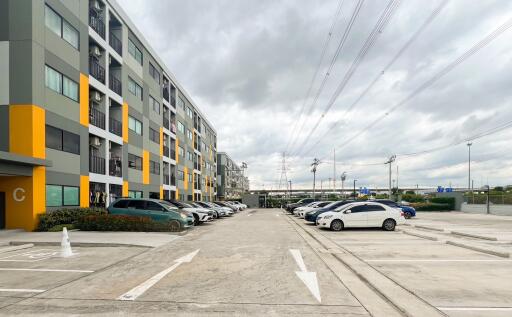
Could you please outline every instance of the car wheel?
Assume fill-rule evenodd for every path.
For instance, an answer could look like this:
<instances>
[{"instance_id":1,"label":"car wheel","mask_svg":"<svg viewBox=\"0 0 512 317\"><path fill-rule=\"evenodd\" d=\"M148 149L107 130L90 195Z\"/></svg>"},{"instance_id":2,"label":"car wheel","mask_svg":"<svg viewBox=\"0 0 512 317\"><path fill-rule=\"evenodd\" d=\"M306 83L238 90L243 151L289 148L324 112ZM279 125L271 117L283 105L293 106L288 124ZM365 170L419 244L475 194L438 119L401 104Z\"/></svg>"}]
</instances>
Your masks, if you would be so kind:
<instances>
[{"instance_id":1,"label":"car wheel","mask_svg":"<svg viewBox=\"0 0 512 317\"><path fill-rule=\"evenodd\" d=\"M339 231L343 230L344 226L343 222L340 220L333 220L330 226L331 230L335 231Z\"/></svg>"},{"instance_id":2,"label":"car wheel","mask_svg":"<svg viewBox=\"0 0 512 317\"><path fill-rule=\"evenodd\" d=\"M200 225L199 224L199 218L198 216L194 214L193 217L194 215L194 226Z\"/></svg>"},{"instance_id":3,"label":"car wheel","mask_svg":"<svg viewBox=\"0 0 512 317\"><path fill-rule=\"evenodd\" d=\"M412 216L413 215L409 212L405 212L404 215L404 216L406 219L410 219Z\"/></svg>"},{"instance_id":4,"label":"car wheel","mask_svg":"<svg viewBox=\"0 0 512 317\"><path fill-rule=\"evenodd\" d=\"M216 212L214 212L214 219L218 219L219 218L219 214Z\"/></svg>"},{"instance_id":5,"label":"car wheel","mask_svg":"<svg viewBox=\"0 0 512 317\"><path fill-rule=\"evenodd\" d=\"M396 226L396 224L395 220L391 219L387 219L383 222L383 226L382 226L385 231L394 231Z\"/></svg>"},{"instance_id":6,"label":"car wheel","mask_svg":"<svg viewBox=\"0 0 512 317\"><path fill-rule=\"evenodd\" d=\"M171 220L169 223L169 228L171 232L176 232L181 230L181 223L179 221L175 220Z\"/></svg>"}]
</instances>

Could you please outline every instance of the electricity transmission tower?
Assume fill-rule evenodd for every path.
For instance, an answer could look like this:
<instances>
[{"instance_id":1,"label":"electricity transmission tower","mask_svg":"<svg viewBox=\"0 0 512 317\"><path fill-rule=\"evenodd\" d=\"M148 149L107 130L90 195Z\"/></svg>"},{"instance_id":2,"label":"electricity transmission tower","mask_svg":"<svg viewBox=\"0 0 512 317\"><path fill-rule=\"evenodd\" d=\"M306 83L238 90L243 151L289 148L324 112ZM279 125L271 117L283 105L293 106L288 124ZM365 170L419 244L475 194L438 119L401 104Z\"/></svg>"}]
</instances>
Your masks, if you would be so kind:
<instances>
[{"instance_id":1,"label":"electricity transmission tower","mask_svg":"<svg viewBox=\"0 0 512 317\"><path fill-rule=\"evenodd\" d=\"M289 181L288 183L287 172L288 168L286 164L286 153L283 152L282 155L281 166L280 170L281 172L278 190L281 191L283 183L285 188L284 190L285 194L287 190L285 189L288 187Z\"/></svg>"}]
</instances>

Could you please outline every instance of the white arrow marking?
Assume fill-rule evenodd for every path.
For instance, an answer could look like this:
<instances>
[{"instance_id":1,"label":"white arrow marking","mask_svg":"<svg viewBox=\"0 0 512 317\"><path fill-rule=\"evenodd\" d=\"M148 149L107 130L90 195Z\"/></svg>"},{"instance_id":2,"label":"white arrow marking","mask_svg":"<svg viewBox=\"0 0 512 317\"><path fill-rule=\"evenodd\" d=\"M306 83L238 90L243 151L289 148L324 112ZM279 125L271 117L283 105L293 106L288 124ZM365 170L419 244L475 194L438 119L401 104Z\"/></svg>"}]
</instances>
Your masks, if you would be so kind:
<instances>
[{"instance_id":1,"label":"white arrow marking","mask_svg":"<svg viewBox=\"0 0 512 317\"><path fill-rule=\"evenodd\" d=\"M163 278L183 263L187 263L191 262L194 257L196 256L199 251L199 249L195 251L175 260L175 264L161 272L155 275L126 293L122 295L117 298L119 300L132 301L134 300L145 292Z\"/></svg>"},{"instance_id":2,"label":"white arrow marking","mask_svg":"<svg viewBox=\"0 0 512 317\"><path fill-rule=\"evenodd\" d=\"M296 262L300 269L301 270L295 272L299 279L301 279L310 291L315 298L321 303L320 291L316 274L316 272L308 272L307 270L301 254L299 250L295 249L291 249L289 250Z\"/></svg>"}]
</instances>

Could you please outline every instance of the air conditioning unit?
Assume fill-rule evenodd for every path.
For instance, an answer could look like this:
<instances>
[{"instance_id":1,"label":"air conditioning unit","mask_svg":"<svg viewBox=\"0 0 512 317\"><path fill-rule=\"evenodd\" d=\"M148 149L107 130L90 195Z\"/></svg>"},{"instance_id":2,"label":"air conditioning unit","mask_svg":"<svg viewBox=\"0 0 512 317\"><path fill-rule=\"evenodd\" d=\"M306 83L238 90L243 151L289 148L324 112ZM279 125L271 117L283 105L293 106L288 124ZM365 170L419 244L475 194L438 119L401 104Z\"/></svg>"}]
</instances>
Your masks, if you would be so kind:
<instances>
[{"instance_id":1,"label":"air conditioning unit","mask_svg":"<svg viewBox=\"0 0 512 317\"><path fill-rule=\"evenodd\" d=\"M95 136L91 138L90 139L90 145L94 147L100 147L101 145L101 141L99 137Z\"/></svg>"},{"instance_id":2,"label":"air conditioning unit","mask_svg":"<svg viewBox=\"0 0 512 317\"><path fill-rule=\"evenodd\" d=\"M91 99L96 102L101 102L102 98L101 94L97 91L92 91Z\"/></svg>"},{"instance_id":3,"label":"air conditioning unit","mask_svg":"<svg viewBox=\"0 0 512 317\"><path fill-rule=\"evenodd\" d=\"M97 46L92 46L90 49L90 55L92 56L96 56L94 57L99 58L101 56L101 52L99 47Z\"/></svg>"}]
</instances>

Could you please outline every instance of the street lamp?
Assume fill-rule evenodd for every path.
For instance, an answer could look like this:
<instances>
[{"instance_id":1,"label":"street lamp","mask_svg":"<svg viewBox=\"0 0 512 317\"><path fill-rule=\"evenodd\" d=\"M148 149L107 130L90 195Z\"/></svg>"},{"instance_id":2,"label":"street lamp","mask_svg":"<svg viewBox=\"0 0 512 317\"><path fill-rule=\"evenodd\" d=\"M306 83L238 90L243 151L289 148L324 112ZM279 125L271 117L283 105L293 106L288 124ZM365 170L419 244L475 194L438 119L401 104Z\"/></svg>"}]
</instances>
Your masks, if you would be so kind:
<instances>
[{"instance_id":1,"label":"street lamp","mask_svg":"<svg viewBox=\"0 0 512 317\"><path fill-rule=\"evenodd\" d=\"M396 155L392 155L389 159L389 160L385 162L385 164L389 164L389 198L391 198L392 188L392 182L391 178L392 176L392 162L394 162L396 158Z\"/></svg>"},{"instance_id":2,"label":"street lamp","mask_svg":"<svg viewBox=\"0 0 512 317\"><path fill-rule=\"evenodd\" d=\"M354 179L353 182L353 194L355 200L356 197L356 183L357 179Z\"/></svg>"}]
</instances>

